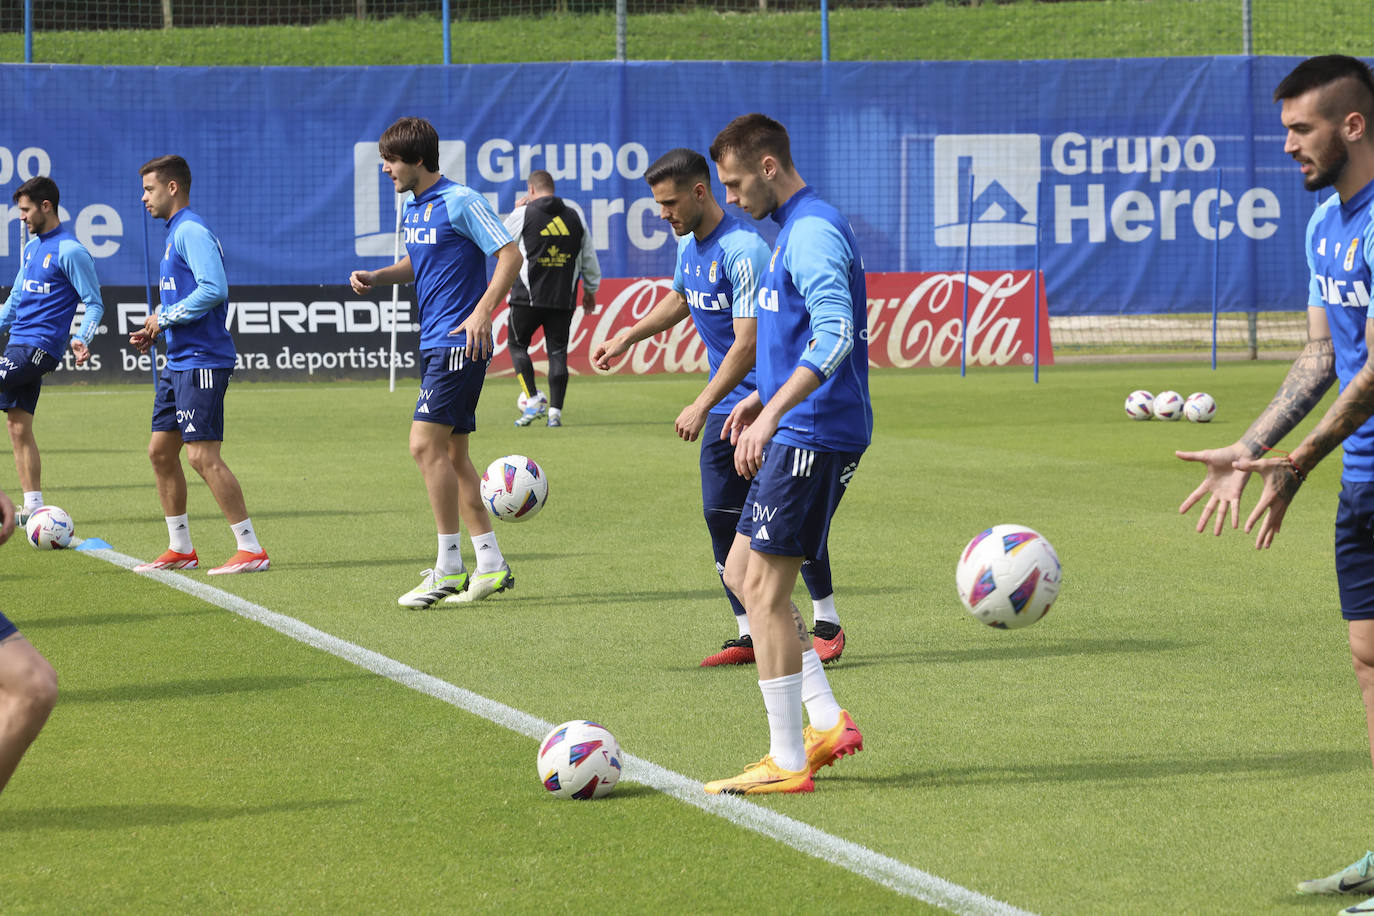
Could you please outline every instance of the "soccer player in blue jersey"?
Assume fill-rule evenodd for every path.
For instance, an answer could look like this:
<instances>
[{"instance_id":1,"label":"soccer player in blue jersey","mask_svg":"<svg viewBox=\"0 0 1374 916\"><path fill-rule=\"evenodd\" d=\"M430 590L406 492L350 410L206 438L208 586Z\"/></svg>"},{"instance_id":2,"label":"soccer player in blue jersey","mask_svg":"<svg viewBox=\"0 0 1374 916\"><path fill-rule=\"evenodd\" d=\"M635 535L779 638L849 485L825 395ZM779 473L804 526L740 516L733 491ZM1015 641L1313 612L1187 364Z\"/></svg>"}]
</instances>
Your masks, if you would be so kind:
<instances>
[{"instance_id":1,"label":"soccer player in blue jersey","mask_svg":"<svg viewBox=\"0 0 1374 916\"><path fill-rule=\"evenodd\" d=\"M693 402L682 409L674 429L684 441L702 440L699 460L703 508L719 575L723 570L750 484L734 468L734 448L720 434L733 407L755 390L755 303L758 279L767 266L769 250L761 235L737 217L725 214L713 196L707 159L691 149L677 148L662 155L643 175L660 207L660 214L679 238L673 288L647 315L592 352L592 363L603 370L636 343L672 327L690 316L708 352L709 382ZM812 597L816 621L812 641L822 662L834 661L843 653L845 637L835 608L828 555L822 546L821 555L804 563L801 574ZM735 614L739 635L700 663L704 666L754 663L755 657L748 616L737 596L728 587L724 590Z\"/></svg>"},{"instance_id":2,"label":"soccer player in blue jersey","mask_svg":"<svg viewBox=\"0 0 1374 916\"><path fill-rule=\"evenodd\" d=\"M0 613L0 792L5 787L23 755L42 729L57 700L58 689L56 673L49 662L24 637L10 620ZM8 496L0 490L0 544L4 543L16 530L16 510Z\"/></svg>"},{"instance_id":3,"label":"soccer player in blue jersey","mask_svg":"<svg viewBox=\"0 0 1374 916\"><path fill-rule=\"evenodd\" d=\"M378 286L414 282L421 328L422 380L410 432L410 451L421 472L438 530L438 550L434 568L424 571L421 583L397 599L401 607L428 607L441 600L450 603L472 602L513 587L516 579L503 556L480 493L480 477L469 455L469 436L476 428L476 408L493 350L492 314L508 293L523 261L515 241L482 195L439 174L439 135L427 120L403 117L385 130L379 144L384 170L399 194L410 194L402 214L407 255L399 262L375 271L357 270L350 275L350 286L360 295ZM476 554L476 568L469 574L462 558L460 525L466 525ZM489 282L486 273L486 259L494 255L497 262Z\"/></svg>"},{"instance_id":4,"label":"soccer player in blue jersey","mask_svg":"<svg viewBox=\"0 0 1374 916\"><path fill-rule=\"evenodd\" d=\"M187 484L181 461L183 446L193 469L206 481L235 538L237 551L225 563L207 571L212 575L267 571L271 563L254 530L239 481L222 458L225 395L236 363L236 348L227 327L228 291L222 246L202 218L188 207L192 172L181 156L165 155L146 162L140 169L144 206L153 218L167 221L168 238L160 265L160 305L149 313L143 326L130 334L130 344L145 353L159 336L163 338L167 365L157 376L148 452L169 534L169 548L155 560L136 566L135 571L197 568L198 558L191 539L187 509Z\"/></svg>"},{"instance_id":5,"label":"soccer player in blue jersey","mask_svg":"<svg viewBox=\"0 0 1374 916\"><path fill-rule=\"evenodd\" d=\"M14 286L0 310L0 332L9 331L9 341L0 362L0 409L4 409L23 499L19 525L42 504L41 457L33 430L34 416L42 385L42 377L57 368L61 355L69 345L79 366L90 357L89 347L103 315L103 304L93 259L87 249L61 224L58 213L59 188L49 176L37 176L22 183L12 196L31 237L22 252ZM86 306L80 330L74 336L70 331L79 304Z\"/></svg>"},{"instance_id":6,"label":"soccer player in blue jersey","mask_svg":"<svg viewBox=\"0 0 1374 916\"><path fill-rule=\"evenodd\" d=\"M837 702L799 614L790 597L805 557L816 557L826 542L833 515L872 435L872 414L867 382L866 281L857 242L847 220L802 180L792 161L788 134L780 123L759 113L733 119L717 136L709 150L728 201L757 218L771 216L781 228L757 292L756 391L737 403L722 430L735 445L735 467L753 482L724 571L726 584L742 597L751 621L758 673L770 731L769 753L738 776L706 783L707 793L746 794L813 791L813 774L843 756L862 750L862 737L851 716ZM803 710L811 723L803 728Z\"/></svg>"},{"instance_id":7,"label":"soccer player in blue jersey","mask_svg":"<svg viewBox=\"0 0 1374 916\"><path fill-rule=\"evenodd\" d=\"M1181 514L1207 496L1197 527L1200 533L1214 517L1214 534L1221 535L1227 515L1237 528L1241 495L1251 473L1260 474L1263 490L1244 527L1256 533L1256 548L1270 548L1288 508L1312 469L1339 446L1343 446L1342 484L1335 525L1335 564L1342 616L1346 621L1351 655L1366 714L1371 753L1374 757L1374 569L1374 426L1374 367L1368 342L1374 329L1369 306L1374 273L1374 79L1367 65L1351 57L1332 55L1307 59L1291 71L1273 92L1286 133L1284 150L1298 162L1307 191L1335 190L1309 218L1305 244L1310 273L1307 342L1274 398L1238 440L1229 446L1197 452L1176 452L1178 458L1206 466L1205 480L1181 503ZM1299 893L1374 893L1374 853L1367 853L1355 863L1327 877L1298 884ZM1313 430L1288 454L1272 448L1317 406L1332 383L1339 381L1340 393ZM1374 913L1374 897L1344 912Z\"/></svg>"}]
</instances>

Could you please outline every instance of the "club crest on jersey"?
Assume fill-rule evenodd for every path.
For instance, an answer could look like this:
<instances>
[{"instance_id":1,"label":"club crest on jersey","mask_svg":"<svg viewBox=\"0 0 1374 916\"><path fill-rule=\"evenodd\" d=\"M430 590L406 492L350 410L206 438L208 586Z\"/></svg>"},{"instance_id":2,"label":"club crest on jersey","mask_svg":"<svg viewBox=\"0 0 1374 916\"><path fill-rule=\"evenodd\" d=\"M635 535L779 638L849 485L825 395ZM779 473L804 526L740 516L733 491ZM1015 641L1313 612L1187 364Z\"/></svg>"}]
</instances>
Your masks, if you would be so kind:
<instances>
[{"instance_id":1,"label":"club crest on jersey","mask_svg":"<svg viewBox=\"0 0 1374 916\"><path fill-rule=\"evenodd\" d=\"M169 242L166 247L163 258L165 260L170 258L172 247L171 243Z\"/></svg>"},{"instance_id":2,"label":"club crest on jersey","mask_svg":"<svg viewBox=\"0 0 1374 916\"><path fill-rule=\"evenodd\" d=\"M781 247L779 244L775 249L769 263L769 271L772 272L775 268L777 258L781 251Z\"/></svg>"},{"instance_id":3,"label":"club crest on jersey","mask_svg":"<svg viewBox=\"0 0 1374 916\"><path fill-rule=\"evenodd\" d=\"M427 206L423 218L423 222L428 222L430 218L434 205L431 201Z\"/></svg>"},{"instance_id":4,"label":"club crest on jersey","mask_svg":"<svg viewBox=\"0 0 1374 916\"><path fill-rule=\"evenodd\" d=\"M1355 258L1359 245L1360 239L1356 237L1349 244L1343 266L1345 271L1352 271L1354 268Z\"/></svg>"},{"instance_id":5,"label":"club crest on jersey","mask_svg":"<svg viewBox=\"0 0 1374 916\"><path fill-rule=\"evenodd\" d=\"M52 253L50 252L45 255L42 266L46 269L50 266L52 257Z\"/></svg>"},{"instance_id":6,"label":"club crest on jersey","mask_svg":"<svg viewBox=\"0 0 1374 916\"><path fill-rule=\"evenodd\" d=\"M713 283L717 282L718 274L718 262L713 259L709 271L709 282Z\"/></svg>"}]
</instances>

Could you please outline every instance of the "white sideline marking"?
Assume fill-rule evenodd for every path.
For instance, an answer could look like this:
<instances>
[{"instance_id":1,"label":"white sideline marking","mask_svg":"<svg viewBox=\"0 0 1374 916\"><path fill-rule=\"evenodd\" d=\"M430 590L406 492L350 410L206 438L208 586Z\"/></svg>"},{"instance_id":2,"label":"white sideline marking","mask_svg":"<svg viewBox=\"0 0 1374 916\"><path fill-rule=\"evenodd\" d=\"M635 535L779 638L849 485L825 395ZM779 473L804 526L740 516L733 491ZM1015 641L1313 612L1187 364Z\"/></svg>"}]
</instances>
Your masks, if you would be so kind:
<instances>
[{"instance_id":1,"label":"white sideline marking","mask_svg":"<svg viewBox=\"0 0 1374 916\"><path fill-rule=\"evenodd\" d=\"M1024 911L739 797L705 795L701 783L639 757L623 753L623 778L646 785L683 802L906 895L958 914L996 914L1000 916L1032 916ZM420 671L405 664L214 587L170 571L153 571L139 574L268 627L295 640L538 741L553 728L554 724ZM82 553L130 570L142 561L109 549L86 549Z\"/></svg>"}]
</instances>

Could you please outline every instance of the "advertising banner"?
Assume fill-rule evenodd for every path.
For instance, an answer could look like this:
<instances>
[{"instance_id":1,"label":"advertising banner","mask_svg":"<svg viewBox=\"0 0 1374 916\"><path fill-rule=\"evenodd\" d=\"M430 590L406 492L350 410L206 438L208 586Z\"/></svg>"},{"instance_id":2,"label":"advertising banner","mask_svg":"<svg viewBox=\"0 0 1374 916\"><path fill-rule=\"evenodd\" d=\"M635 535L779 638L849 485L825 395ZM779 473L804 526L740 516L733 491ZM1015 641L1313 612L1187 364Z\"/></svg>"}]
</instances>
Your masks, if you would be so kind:
<instances>
[{"instance_id":1,"label":"advertising banner","mask_svg":"<svg viewBox=\"0 0 1374 916\"><path fill-rule=\"evenodd\" d=\"M238 352L235 380L385 379L390 375L392 325L396 325L396 377L419 379L418 330L409 288L403 287L395 309L389 294L360 299L347 287L295 287L233 287L228 321ZM965 293L964 274L956 273L868 273L868 362L875 367L935 367L959 364ZM968 366L1030 365L1034 357L1035 275L1027 270L971 273L968 289ZM143 288L106 287L106 313L87 365L78 368L69 352L50 382L151 383L154 356L140 353L127 342L130 331L141 326L147 310ZM644 316L672 289L670 278L605 279L594 310L577 309L571 326L568 362L572 374L594 374L590 354ZM707 354L689 318L670 330L640 342L612 362L610 373L644 374L708 371ZM495 352L488 376L513 376L507 345L508 310L502 305L494 316ZM1041 279L1040 363L1053 362ZM542 372L547 366L542 332L529 351Z\"/></svg>"},{"instance_id":2,"label":"advertising banner","mask_svg":"<svg viewBox=\"0 0 1374 916\"><path fill-rule=\"evenodd\" d=\"M190 201L224 243L230 284L259 288L344 284L351 269L380 267L392 257L397 194L380 169L377 138L398 115L421 115L437 125L443 174L484 194L501 215L512 210L532 169L549 170L559 193L585 216L607 277L669 276L677 241L641 176L658 156L676 146L706 152L718 131L736 115L763 111L786 125L799 174L851 221L868 270L880 272L1042 270L1055 315L1191 312L1301 308L1306 300L1304 226L1317 201L1286 154L1272 88L1297 60L1288 58L1220 57L998 62L611 62L363 68L170 68L3 65L0 84L9 116L0 132L0 201L31 175L51 174L61 187L64 218L95 256L102 283L141 288L162 245L164 230L142 212L140 164L171 151L187 157L195 177ZM23 229L15 208L9 207L0 234L0 285L13 276ZM756 225L770 240L777 226L765 219Z\"/></svg>"}]
</instances>

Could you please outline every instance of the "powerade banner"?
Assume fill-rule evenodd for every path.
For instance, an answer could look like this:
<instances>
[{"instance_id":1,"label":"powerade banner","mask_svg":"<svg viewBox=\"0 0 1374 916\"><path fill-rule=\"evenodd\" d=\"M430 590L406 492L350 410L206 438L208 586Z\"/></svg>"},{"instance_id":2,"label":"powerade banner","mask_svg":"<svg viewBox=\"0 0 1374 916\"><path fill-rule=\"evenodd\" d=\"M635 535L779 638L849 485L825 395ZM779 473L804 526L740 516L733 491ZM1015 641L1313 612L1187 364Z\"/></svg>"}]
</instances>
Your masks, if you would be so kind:
<instances>
[{"instance_id":1,"label":"powerade banner","mask_svg":"<svg viewBox=\"0 0 1374 916\"><path fill-rule=\"evenodd\" d=\"M193 167L192 205L222 238L233 288L343 284L352 269L387 264L394 250L396 196L380 168L376 138L399 115L427 116L440 130L442 171L485 194L501 214L511 210L530 170L544 168L587 219L608 277L669 276L675 241L641 176L648 164L671 146L706 150L720 127L742 112L764 111L787 125L799 173L851 220L870 271L1041 270L1056 315L1300 308L1307 296L1302 230L1320 195L1303 192L1297 167L1282 153L1283 131L1269 93L1297 59L1229 57L1098 61L847 63L627 62L395 68L114 68L2 65L0 79L8 114L0 131L0 187L5 199L28 176L50 173L62 189L64 218L93 253L103 284L141 288L160 252L165 231L141 210L138 166L158 154L179 152ZM12 277L23 232L16 208L9 207L0 236L0 283ZM771 239L777 228L767 219L758 226Z\"/></svg>"},{"instance_id":2,"label":"powerade banner","mask_svg":"<svg viewBox=\"0 0 1374 916\"><path fill-rule=\"evenodd\" d=\"M972 366L1031 365L1038 349L1041 364L1053 362L1041 282L1039 336L1035 335L1036 275L1025 271L971 273L966 287L964 273L868 274L868 362L875 367L924 367L966 364ZM393 307L391 297L358 298L346 286L238 287L227 320L238 348L236 380L332 378L387 379L394 360L397 377L419 378L419 328L408 290ZM127 342L130 331L142 326L147 310L141 289L108 287L105 318L88 363L79 368L67 352L52 381L150 382L154 356L141 354ZM595 309L576 309L570 331L568 366L573 374L592 374L591 353L646 315L673 287L670 279L606 279L598 293ZM610 373L706 372L707 353L689 320L637 344L611 362ZM495 353L488 375L513 376L508 350L508 311L503 305L494 316ZM531 358L546 372L544 336L539 334L530 350ZM960 350L965 309L969 319L966 349ZM394 324L397 350L392 357L391 338Z\"/></svg>"}]
</instances>

